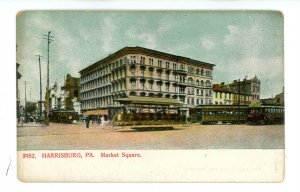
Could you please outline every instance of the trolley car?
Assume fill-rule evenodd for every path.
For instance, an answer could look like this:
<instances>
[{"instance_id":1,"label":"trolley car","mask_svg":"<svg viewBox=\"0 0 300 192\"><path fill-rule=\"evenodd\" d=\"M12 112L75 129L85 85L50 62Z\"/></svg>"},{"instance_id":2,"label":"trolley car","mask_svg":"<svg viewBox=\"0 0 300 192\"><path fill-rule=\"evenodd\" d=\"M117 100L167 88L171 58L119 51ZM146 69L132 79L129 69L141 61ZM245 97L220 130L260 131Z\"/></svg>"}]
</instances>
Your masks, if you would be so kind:
<instances>
[{"instance_id":1,"label":"trolley car","mask_svg":"<svg viewBox=\"0 0 300 192\"><path fill-rule=\"evenodd\" d=\"M246 105L203 105L195 108L190 109L190 121L193 122L198 122L201 124L207 124L226 123L231 123L233 124L244 123L247 121L248 113L248 106Z\"/></svg>"},{"instance_id":2,"label":"trolley car","mask_svg":"<svg viewBox=\"0 0 300 192\"><path fill-rule=\"evenodd\" d=\"M49 115L49 119L51 122L66 123L72 123L79 120L79 116L78 113L73 110L53 110L55 111L50 111Z\"/></svg>"},{"instance_id":3,"label":"trolley car","mask_svg":"<svg viewBox=\"0 0 300 192\"><path fill-rule=\"evenodd\" d=\"M240 123L259 124L277 124L284 123L284 107L282 106L267 105L257 104L248 106L246 105L205 105L199 106L195 108L190 109L190 116L189 121L195 123L205 124L228 123L236 124Z\"/></svg>"},{"instance_id":4,"label":"trolley car","mask_svg":"<svg viewBox=\"0 0 300 192\"><path fill-rule=\"evenodd\" d=\"M249 108L249 112L248 117L247 119L249 123L256 124L273 124L284 123L284 108L283 106L265 105L258 105L256 106L250 106Z\"/></svg>"}]
</instances>

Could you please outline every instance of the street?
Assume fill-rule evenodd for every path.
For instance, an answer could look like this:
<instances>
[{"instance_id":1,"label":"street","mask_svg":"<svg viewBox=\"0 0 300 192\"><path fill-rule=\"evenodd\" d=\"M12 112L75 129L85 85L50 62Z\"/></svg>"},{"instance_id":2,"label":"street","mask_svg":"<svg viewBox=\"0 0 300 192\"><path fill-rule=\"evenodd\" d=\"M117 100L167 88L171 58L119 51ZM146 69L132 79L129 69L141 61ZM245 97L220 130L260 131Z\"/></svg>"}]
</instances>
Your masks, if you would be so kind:
<instances>
[{"instance_id":1,"label":"street","mask_svg":"<svg viewBox=\"0 0 300 192\"><path fill-rule=\"evenodd\" d=\"M156 131L147 131L141 132L134 130L129 127L119 127L107 126L101 127L100 125L90 124L90 128L85 128L85 123L81 122L75 124L68 124L50 123L49 127L34 123L27 123L22 127L17 127L17 150L85 150L89 149L94 150L119 150L124 149L128 150L159 149L168 149L172 150L181 149L284 149L284 125L265 125L261 126L253 125L208 125L190 124L174 125L174 130Z\"/></svg>"}]
</instances>

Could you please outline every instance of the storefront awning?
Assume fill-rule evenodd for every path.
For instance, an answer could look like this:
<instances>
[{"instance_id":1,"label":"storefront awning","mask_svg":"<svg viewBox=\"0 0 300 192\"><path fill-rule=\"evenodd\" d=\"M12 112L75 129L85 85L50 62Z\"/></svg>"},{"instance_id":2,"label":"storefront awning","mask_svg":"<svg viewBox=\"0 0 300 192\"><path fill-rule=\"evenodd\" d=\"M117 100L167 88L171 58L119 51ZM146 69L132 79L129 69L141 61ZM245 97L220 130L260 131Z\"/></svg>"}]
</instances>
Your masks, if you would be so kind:
<instances>
[{"instance_id":1,"label":"storefront awning","mask_svg":"<svg viewBox=\"0 0 300 192\"><path fill-rule=\"evenodd\" d=\"M108 110L91 110L83 112L83 115L108 115Z\"/></svg>"},{"instance_id":2,"label":"storefront awning","mask_svg":"<svg viewBox=\"0 0 300 192\"><path fill-rule=\"evenodd\" d=\"M151 97L133 96L128 96L127 98L123 98L117 99L115 100L123 104L136 104L153 105L181 105L181 104L178 100L171 98L165 98Z\"/></svg>"}]
</instances>

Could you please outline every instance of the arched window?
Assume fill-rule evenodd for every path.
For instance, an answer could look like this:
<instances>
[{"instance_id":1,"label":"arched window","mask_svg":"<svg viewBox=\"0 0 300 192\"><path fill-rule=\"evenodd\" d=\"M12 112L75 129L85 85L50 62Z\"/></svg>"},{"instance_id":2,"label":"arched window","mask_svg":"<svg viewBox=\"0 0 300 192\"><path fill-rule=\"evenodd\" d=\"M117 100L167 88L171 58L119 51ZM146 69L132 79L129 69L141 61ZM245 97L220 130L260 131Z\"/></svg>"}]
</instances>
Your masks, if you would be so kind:
<instances>
[{"instance_id":1,"label":"arched window","mask_svg":"<svg viewBox=\"0 0 300 192\"><path fill-rule=\"evenodd\" d=\"M136 56L132 55L134 56L130 56L130 62L131 64L135 64L136 62Z\"/></svg>"},{"instance_id":2,"label":"arched window","mask_svg":"<svg viewBox=\"0 0 300 192\"><path fill-rule=\"evenodd\" d=\"M204 86L204 82L205 81L201 80L201 86Z\"/></svg>"},{"instance_id":3,"label":"arched window","mask_svg":"<svg viewBox=\"0 0 300 192\"><path fill-rule=\"evenodd\" d=\"M180 66L180 70L184 70L184 67L182 63Z\"/></svg>"},{"instance_id":4,"label":"arched window","mask_svg":"<svg viewBox=\"0 0 300 192\"><path fill-rule=\"evenodd\" d=\"M211 84L209 80L206 81L206 86L211 86Z\"/></svg>"},{"instance_id":5,"label":"arched window","mask_svg":"<svg viewBox=\"0 0 300 192\"><path fill-rule=\"evenodd\" d=\"M175 63L173 63L173 70L177 70L177 64Z\"/></svg>"},{"instance_id":6,"label":"arched window","mask_svg":"<svg viewBox=\"0 0 300 192\"><path fill-rule=\"evenodd\" d=\"M201 75L205 74L204 73L204 70L202 68L201 70Z\"/></svg>"},{"instance_id":7,"label":"arched window","mask_svg":"<svg viewBox=\"0 0 300 192\"><path fill-rule=\"evenodd\" d=\"M131 89L136 89L136 83L137 82L133 81L131 83Z\"/></svg>"},{"instance_id":8,"label":"arched window","mask_svg":"<svg viewBox=\"0 0 300 192\"><path fill-rule=\"evenodd\" d=\"M196 82L199 87L200 83L199 79L196 80L196 81Z\"/></svg>"},{"instance_id":9,"label":"arched window","mask_svg":"<svg viewBox=\"0 0 300 192\"><path fill-rule=\"evenodd\" d=\"M190 76L188 79L188 84L192 85L193 84L193 80Z\"/></svg>"}]
</instances>

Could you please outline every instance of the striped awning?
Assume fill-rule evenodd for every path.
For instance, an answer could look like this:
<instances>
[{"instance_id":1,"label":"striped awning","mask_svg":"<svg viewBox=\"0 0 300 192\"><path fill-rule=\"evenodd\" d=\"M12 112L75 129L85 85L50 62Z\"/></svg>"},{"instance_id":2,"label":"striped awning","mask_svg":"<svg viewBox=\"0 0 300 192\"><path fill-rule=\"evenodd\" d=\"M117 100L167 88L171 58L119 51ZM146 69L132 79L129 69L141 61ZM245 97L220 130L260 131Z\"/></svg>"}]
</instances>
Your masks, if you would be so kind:
<instances>
[{"instance_id":1,"label":"striped awning","mask_svg":"<svg viewBox=\"0 0 300 192\"><path fill-rule=\"evenodd\" d=\"M108 115L108 110L91 110L83 112L83 115Z\"/></svg>"},{"instance_id":2,"label":"striped awning","mask_svg":"<svg viewBox=\"0 0 300 192\"><path fill-rule=\"evenodd\" d=\"M123 98L117 99L115 100L121 103L134 104L138 104L155 105L181 105L181 103L175 99L171 98L167 98L151 97L133 96L128 96L127 98Z\"/></svg>"}]
</instances>

